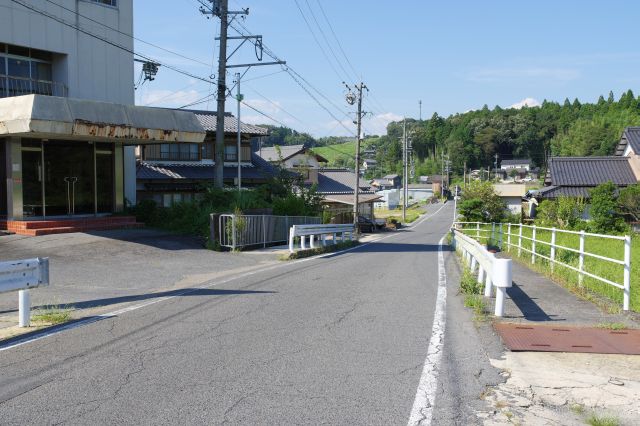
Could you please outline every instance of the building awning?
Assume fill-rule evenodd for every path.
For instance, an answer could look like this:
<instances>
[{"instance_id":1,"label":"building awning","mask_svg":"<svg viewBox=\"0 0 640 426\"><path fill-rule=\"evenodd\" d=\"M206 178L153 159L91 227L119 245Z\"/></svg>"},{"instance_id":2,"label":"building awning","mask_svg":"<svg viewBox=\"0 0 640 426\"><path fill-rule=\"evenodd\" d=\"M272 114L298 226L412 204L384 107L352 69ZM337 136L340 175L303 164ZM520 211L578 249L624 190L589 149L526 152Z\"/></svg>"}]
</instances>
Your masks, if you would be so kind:
<instances>
[{"instance_id":1,"label":"building awning","mask_svg":"<svg viewBox=\"0 0 640 426\"><path fill-rule=\"evenodd\" d=\"M0 99L0 136L15 136L93 141L116 142L126 145L179 142L186 143L200 143L204 141L206 131L193 113L182 111L58 97L39 95L26 95Z\"/></svg>"}]
</instances>

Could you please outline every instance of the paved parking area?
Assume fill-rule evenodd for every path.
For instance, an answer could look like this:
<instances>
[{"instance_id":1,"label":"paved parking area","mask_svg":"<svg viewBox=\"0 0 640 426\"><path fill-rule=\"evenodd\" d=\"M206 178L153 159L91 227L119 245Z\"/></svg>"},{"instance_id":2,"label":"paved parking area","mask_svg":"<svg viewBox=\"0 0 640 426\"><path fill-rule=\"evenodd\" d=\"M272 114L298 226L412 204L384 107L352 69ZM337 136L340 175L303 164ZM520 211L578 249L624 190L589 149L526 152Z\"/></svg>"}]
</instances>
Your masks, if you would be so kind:
<instances>
[{"instance_id":1,"label":"paved parking area","mask_svg":"<svg viewBox=\"0 0 640 426\"><path fill-rule=\"evenodd\" d=\"M153 230L141 229L64 234L35 237L26 237L15 235L0 235L0 261L39 257L50 257L50 287L32 290L32 306L67 305L80 309L111 310L114 305L161 296L173 290L193 287L224 276L254 269L278 262L276 254L268 252L249 256L235 253L220 253L204 249L197 239ZM0 328L14 326L17 317L18 292L0 294Z\"/></svg>"}]
</instances>

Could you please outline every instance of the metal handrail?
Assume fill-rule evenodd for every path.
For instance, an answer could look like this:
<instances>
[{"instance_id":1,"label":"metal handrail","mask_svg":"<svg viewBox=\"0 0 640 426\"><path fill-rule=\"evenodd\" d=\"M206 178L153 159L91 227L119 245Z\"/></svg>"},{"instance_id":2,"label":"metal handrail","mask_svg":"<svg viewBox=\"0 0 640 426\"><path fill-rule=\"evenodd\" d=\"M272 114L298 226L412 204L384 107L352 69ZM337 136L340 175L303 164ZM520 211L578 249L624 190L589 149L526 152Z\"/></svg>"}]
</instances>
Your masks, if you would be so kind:
<instances>
[{"instance_id":1,"label":"metal handrail","mask_svg":"<svg viewBox=\"0 0 640 426\"><path fill-rule=\"evenodd\" d=\"M0 97L8 97L29 94L36 94L52 96L68 97L68 88L64 83L55 81L35 79L27 77L22 77L0 74Z\"/></svg>"},{"instance_id":2,"label":"metal handrail","mask_svg":"<svg viewBox=\"0 0 640 426\"><path fill-rule=\"evenodd\" d=\"M590 233L583 231L575 231L521 224L502 224L478 222L454 222L454 228L462 234L470 238L486 238L481 233L490 232L493 240L497 233L501 246L505 243L508 249L517 248L519 256L522 251L531 253L531 263L534 264L537 258L549 260L552 271L555 264L559 265L574 271L578 272L578 281L581 286L584 276L586 276L623 290L623 310L629 310L630 302L631 260L631 239L630 235L620 236ZM585 251L585 237L591 237L624 241L624 252L623 259L617 259ZM623 282L619 283L585 270L584 261L586 257L593 258L623 266ZM559 234L579 235L580 239L580 248L578 249L564 246L556 243L556 236ZM556 250L563 250L578 254L578 267L556 260ZM536 250L536 244L542 244L550 248L550 255L546 256ZM551 231L551 242L539 238L536 231ZM531 237L522 234L522 229L529 229L533 230ZM531 242L531 249L526 248L522 245L522 240ZM511 232L513 227L520 228L518 233ZM506 225L508 227L507 232L502 228ZM492 229L483 229L489 225ZM473 225L473 227L465 227L465 225Z\"/></svg>"}]
</instances>

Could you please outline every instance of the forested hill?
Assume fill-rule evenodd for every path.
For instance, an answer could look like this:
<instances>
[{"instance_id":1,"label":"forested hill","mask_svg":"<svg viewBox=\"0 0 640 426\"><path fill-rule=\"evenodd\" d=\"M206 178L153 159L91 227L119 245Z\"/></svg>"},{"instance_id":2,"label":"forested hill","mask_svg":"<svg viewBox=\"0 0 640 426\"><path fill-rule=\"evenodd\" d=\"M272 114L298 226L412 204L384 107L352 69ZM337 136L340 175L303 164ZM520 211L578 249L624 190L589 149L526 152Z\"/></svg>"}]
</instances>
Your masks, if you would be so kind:
<instances>
[{"instance_id":1,"label":"forested hill","mask_svg":"<svg viewBox=\"0 0 640 426\"><path fill-rule=\"evenodd\" d=\"M562 103L544 101L540 107L525 107L521 109L503 109L498 106L491 110L486 105L482 109L443 118L436 114L424 121L408 120L406 124L412 135L413 148L421 167L428 169L433 173L437 172L441 153L450 154L454 172L461 173L465 162L470 168L492 167L496 152L500 159L531 158L536 165L543 167L546 156L581 156L612 155L624 127L640 125L640 101L630 89L616 101L612 92L606 100L602 95L596 103L580 103L577 99L572 102L567 99ZM378 156L386 168L396 170L395 162L399 161L397 140L402 136L402 122L395 122L387 126L387 136L380 138L378 144L379 148L396 143L396 148L379 151Z\"/></svg>"},{"instance_id":2,"label":"forested hill","mask_svg":"<svg viewBox=\"0 0 640 426\"><path fill-rule=\"evenodd\" d=\"M595 103L583 103L567 99L562 103L544 101L540 107L525 107L521 109L503 109L497 106L491 110L485 105L482 109L453 115L445 118L435 114L428 120L407 119L407 127L411 136L415 157L415 176L437 174L441 170L441 154L449 154L454 174L462 174L465 161L468 169L493 166L495 153L500 159L531 158L536 165L544 168L547 156L580 156L611 155L625 127L640 125L640 101L630 89L617 100L611 92L606 100L602 95ZM402 155L400 139L402 135L402 122L391 122L387 128L387 135L367 138L364 145L375 151L378 164L375 174L400 173ZM281 145L304 144L311 147L332 145L346 142L345 138L331 137L317 140L305 133L299 133L284 127L265 126L271 128L271 136L267 141L267 145ZM335 158L339 165L353 166L353 160L346 154L340 154Z\"/></svg>"}]
</instances>

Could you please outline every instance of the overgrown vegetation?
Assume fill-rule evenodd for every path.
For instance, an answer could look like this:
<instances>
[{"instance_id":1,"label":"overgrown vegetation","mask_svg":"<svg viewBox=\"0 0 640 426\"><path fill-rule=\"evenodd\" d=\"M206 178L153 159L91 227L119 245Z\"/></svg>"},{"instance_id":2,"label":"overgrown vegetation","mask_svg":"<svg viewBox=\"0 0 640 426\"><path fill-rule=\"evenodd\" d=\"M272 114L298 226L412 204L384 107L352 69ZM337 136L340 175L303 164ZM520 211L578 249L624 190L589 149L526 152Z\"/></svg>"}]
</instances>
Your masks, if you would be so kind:
<instances>
[{"instance_id":1,"label":"overgrown vegetation","mask_svg":"<svg viewBox=\"0 0 640 426\"><path fill-rule=\"evenodd\" d=\"M596 413L592 413L585 421L589 426L619 426L620 422L618 418L610 415L601 415Z\"/></svg>"},{"instance_id":2,"label":"overgrown vegetation","mask_svg":"<svg viewBox=\"0 0 640 426\"><path fill-rule=\"evenodd\" d=\"M67 322L72 319L71 312L73 310L65 306L52 305L36 310L31 317L31 320L38 325L55 325Z\"/></svg>"},{"instance_id":3,"label":"overgrown vegetation","mask_svg":"<svg viewBox=\"0 0 640 426\"><path fill-rule=\"evenodd\" d=\"M464 296L464 306L472 309L474 313L474 318L479 321L483 321L487 318L488 310L487 305L482 295L484 287L484 283L479 283L474 275L468 267L464 266L463 267L462 275L460 281L460 291Z\"/></svg>"},{"instance_id":4,"label":"overgrown vegetation","mask_svg":"<svg viewBox=\"0 0 640 426\"><path fill-rule=\"evenodd\" d=\"M506 204L498 195L490 182L473 181L465 190L462 195L462 199L458 205L458 210L461 216L460 221L479 222L501 222L507 217Z\"/></svg>"},{"instance_id":5,"label":"overgrown vegetation","mask_svg":"<svg viewBox=\"0 0 640 426\"><path fill-rule=\"evenodd\" d=\"M212 246L216 243L208 241L210 213L233 213L239 214L254 209L271 209L274 215L307 216L317 216L321 214L321 205L322 197L318 194L314 186L308 187L303 184L301 176L289 173L279 168L279 173L266 184L256 188L239 192L231 189L217 189L212 186L204 187L193 202L176 203L169 207L160 207L152 200L142 200L136 206L131 208L130 213L134 214L137 220L144 223L149 227L164 229L179 233L197 236L207 240L207 246Z\"/></svg>"}]
</instances>

